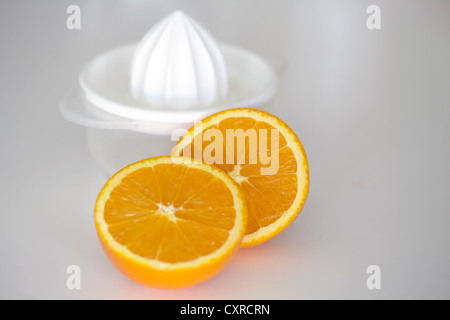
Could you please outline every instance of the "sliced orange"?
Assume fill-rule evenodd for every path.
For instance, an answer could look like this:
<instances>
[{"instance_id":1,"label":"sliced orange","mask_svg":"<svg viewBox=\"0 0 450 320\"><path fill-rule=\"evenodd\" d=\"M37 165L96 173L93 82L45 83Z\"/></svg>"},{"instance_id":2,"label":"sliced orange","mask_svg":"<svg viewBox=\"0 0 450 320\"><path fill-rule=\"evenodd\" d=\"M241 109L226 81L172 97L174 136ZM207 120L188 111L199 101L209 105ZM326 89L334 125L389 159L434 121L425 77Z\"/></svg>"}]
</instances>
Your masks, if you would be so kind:
<instances>
[{"instance_id":1,"label":"sliced orange","mask_svg":"<svg viewBox=\"0 0 450 320\"><path fill-rule=\"evenodd\" d=\"M305 151L299 139L288 125L276 117L268 113L254 109L242 108L223 111L210 116L197 123L183 135L173 150L172 156L186 156L196 158L217 166L228 172L241 187L247 201L249 215L248 226L241 247L247 247L257 245L266 241L276 236L289 226L302 209L308 194L309 184L309 168Z\"/></svg>"},{"instance_id":2,"label":"sliced orange","mask_svg":"<svg viewBox=\"0 0 450 320\"><path fill-rule=\"evenodd\" d=\"M247 219L247 210L243 194L238 185L223 171L213 166L188 158L155 157L132 164L121 170L108 180L100 193L95 205L95 222L98 235L104 251L116 267L131 279L149 286L163 288L179 288L194 285L213 277L226 265L240 244L246 229Z\"/></svg>"}]
</instances>

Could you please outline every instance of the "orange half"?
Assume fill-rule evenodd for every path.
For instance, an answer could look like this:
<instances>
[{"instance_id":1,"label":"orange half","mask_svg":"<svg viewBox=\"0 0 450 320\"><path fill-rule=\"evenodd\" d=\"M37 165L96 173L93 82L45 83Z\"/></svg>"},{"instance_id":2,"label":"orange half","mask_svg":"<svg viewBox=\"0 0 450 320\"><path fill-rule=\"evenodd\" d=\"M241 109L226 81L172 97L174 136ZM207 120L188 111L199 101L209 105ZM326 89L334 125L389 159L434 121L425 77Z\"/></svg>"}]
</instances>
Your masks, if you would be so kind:
<instances>
[{"instance_id":1,"label":"orange half","mask_svg":"<svg viewBox=\"0 0 450 320\"><path fill-rule=\"evenodd\" d=\"M243 194L237 183L219 168L189 158L156 157L132 164L121 170L108 180L100 193L95 206L95 222L98 235L103 248L109 258L118 269L133 280L149 286L163 288L179 288L194 285L211 278L225 266L241 243L247 224L247 210Z\"/></svg>"},{"instance_id":2,"label":"orange half","mask_svg":"<svg viewBox=\"0 0 450 320\"><path fill-rule=\"evenodd\" d=\"M196 124L184 134L172 151L172 155L192 157L214 165L226 171L240 186L247 201L249 218L247 230L242 243L242 247L254 246L264 242L276 236L289 226L303 208L309 189L309 168L306 153L298 137L288 125L278 118L266 112L253 109L231 109L217 113L206 118Z\"/></svg>"}]
</instances>

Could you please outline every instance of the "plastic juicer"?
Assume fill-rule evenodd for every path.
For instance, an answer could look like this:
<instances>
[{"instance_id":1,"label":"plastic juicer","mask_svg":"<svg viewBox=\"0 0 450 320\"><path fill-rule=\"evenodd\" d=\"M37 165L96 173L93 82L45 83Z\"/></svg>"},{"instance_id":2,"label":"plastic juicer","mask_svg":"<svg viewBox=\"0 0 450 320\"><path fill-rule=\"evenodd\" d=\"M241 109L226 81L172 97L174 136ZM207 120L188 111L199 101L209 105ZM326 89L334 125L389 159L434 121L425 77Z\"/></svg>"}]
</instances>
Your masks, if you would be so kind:
<instances>
[{"instance_id":1,"label":"plastic juicer","mask_svg":"<svg viewBox=\"0 0 450 320\"><path fill-rule=\"evenodd\" d=\"M84 67L79 76L79 85L61 100L60 109L66 119L87 128L87 140L89 149L97 163L110 175L132 162L158 155L169 155L173 146L184 131L206 116L225 109L241 107L259 108L267 110L276 91L277 77L273 66L255 53L233 45L217 42L205 28L181 11L176 11L152 27L140 42L116 48L102 54L92 60Z\"/></svg>"}]
</instances>

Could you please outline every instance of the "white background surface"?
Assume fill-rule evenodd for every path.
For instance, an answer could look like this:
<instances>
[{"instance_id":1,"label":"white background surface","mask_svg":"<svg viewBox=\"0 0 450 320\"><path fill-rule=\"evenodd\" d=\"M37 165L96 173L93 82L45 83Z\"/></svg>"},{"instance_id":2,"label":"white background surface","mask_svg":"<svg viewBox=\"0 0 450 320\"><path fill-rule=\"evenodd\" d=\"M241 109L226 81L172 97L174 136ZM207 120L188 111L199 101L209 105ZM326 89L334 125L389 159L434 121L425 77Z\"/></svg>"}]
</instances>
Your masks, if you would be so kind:
<instances>
[{"instance_id":1,"label":"white background surface","mask_svg":"<svg viewBox=\"0 0 450 320\"><path fill-rule=\"evenodd\" d=\"M116 299L120 298L153 299L188 299L419 298L450 298L450 208L448 199L450 187L450 1L249 1L38 1L9 1L0 4L0 105L1 111L0 148L0 299ZM105 178L88 153L84 129L66 121L59 115L58 102L76 84L79 71L93 57L110 48L138 40L156 21L177 9L182 9L210 29L219 41L234 43L269 57L282 58L288 62L276 99L274 113L290 124L303 142L310 162L311 186L306 206L295 222L280 236L261 246L240 250L227 268L212 280L191 288L175 291L146 288L127 279L106 258L97 240L93 220L93 205ZM66 28L66 7L74 2L81 6L82 30L72 32ZM372 264L380 265L382 272L382 290L370 292L366 287L366 268ZM371 31L366 28L366 8L371 4L380 5L382 15L382 30ZM72 264L79 265L82 273L81 290L68 291L66 268Z\"/></svg>"}]
</instances>

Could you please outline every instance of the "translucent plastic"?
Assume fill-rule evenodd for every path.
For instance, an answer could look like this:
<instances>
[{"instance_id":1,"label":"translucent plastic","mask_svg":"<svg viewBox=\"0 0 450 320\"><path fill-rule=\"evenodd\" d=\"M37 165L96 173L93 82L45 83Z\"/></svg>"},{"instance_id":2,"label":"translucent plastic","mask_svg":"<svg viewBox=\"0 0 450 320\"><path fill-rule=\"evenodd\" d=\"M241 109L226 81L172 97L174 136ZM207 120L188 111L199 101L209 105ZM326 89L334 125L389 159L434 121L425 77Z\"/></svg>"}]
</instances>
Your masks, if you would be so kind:
<instances>
[{"instance_id":1,"label":"translucent plastic","mask_svg":"<svg viewBox=\"0 0 450 320\"><path fill-rule=\"evenodd\" d=\"M75 123L81 124L86 127L86 137L89 150L93 158L108 177L112 175L122 168L134 162L151 157L165 155L170 155L173 147L184 132L194 124L194 122L175 125L171 127L171 131L166 134L154 134L133 130L137 125L134 121L111 116L108 121L95 115L89 108L89 103L83 100L83 93L78 90L74 90L61 101L61 110L65 118ZM259 108L266 111L270 111L271 105L270 100Z\"/></svg>"},{"instance_id":2,"label":"translucent plastic","mask_svg":"<svg viewBox=\"0 0 450 320\"><path fill-rule=\"evenodd\" d=\"M93 157L109 176L130 163L150 157L170 154L173 146L181 135L196 122L209 115L225 109L244 107L268 110L277 87L278 77L284 66L279 62L274 64L247 50L232 45L215 42L211 35L193 20L180 12L176 12L155 26L139 43L122 46L103 53L88 63L81 72L79 78L79 86L62 99L60 106L62 115L68 120L87 128L87 142ZM171 60L163 60L163 56L171 56Z\"/></svg>"}]
</instances>

